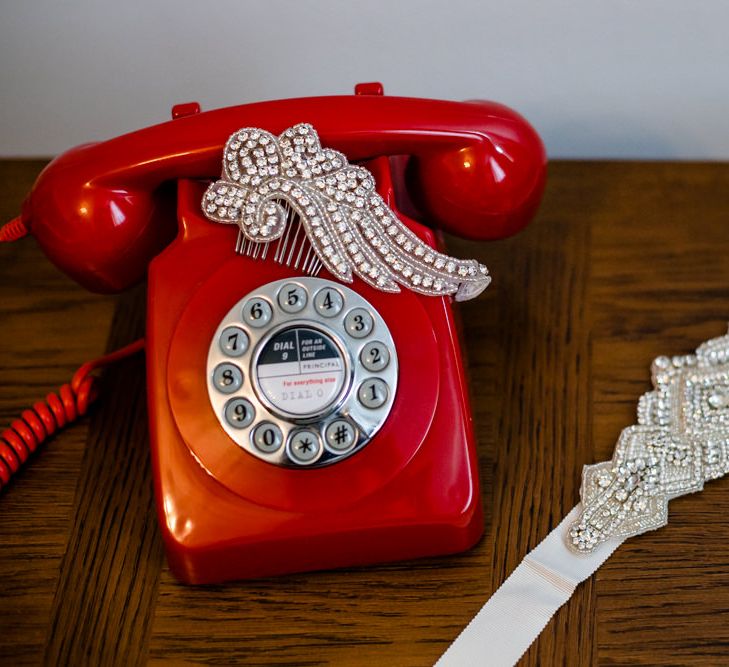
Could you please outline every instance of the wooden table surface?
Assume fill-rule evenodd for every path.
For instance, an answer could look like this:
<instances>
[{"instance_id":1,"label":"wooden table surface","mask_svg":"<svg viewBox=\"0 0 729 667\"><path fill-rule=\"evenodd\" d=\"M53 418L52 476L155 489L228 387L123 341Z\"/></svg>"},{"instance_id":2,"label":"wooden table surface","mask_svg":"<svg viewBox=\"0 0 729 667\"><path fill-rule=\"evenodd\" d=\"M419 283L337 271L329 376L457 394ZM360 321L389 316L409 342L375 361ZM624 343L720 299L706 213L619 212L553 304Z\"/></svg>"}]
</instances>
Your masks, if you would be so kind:
<instances>
[{"instance_id":1,"label":"wooden table surface","mask_svg":"<svg viewBox=\"0 0 729 667\"><path fill-rule=\"evenodd\" d=\"M479 244L450 239L453 254L476 257L490 266L495 281L482 297L462 306L486 517L485 535L477 546L463 555L198 588L177 584L166 566L154 515L141 358L106 372L102 397L90 416L51 440L0 496L0 662L7 664L135 664L169 662L263 665L431 665L507 575L577 501L581 466L610 458L619 430L635 422L635 402L649 387L649 366L655 355L689 353L703 340L725 333L729 312L729 164L553 162L547 192L538 218L527 231L507 241ZM672 501L669 527L628 541L563 607L522 661L523 665L729 665L729 478L709 483L703 493ZM69 379L80 363L143 335L144 286L114 298L89 294L48 264L32 240L0 246L0 422L7 423L33 401ZM0 221L13 217L42 162L0 162Z\"/></svg>"}]
</instances>

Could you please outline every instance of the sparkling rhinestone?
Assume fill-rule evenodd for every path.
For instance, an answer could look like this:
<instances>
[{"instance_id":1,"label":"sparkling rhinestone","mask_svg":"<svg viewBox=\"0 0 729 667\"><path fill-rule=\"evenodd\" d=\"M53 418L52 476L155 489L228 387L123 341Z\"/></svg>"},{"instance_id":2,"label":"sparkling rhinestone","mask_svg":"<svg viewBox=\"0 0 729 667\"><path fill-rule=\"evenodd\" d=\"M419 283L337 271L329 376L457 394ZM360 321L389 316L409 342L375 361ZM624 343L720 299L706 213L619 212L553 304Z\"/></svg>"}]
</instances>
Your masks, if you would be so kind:
<instances>
[{"instance_id":1,"label":"sparkling rhinestone","mask_svg":"<svg viewBox=\"0 0 729 667\"><path fill-rule=\"evenodd\" d=\"M716 409L729 406L729 395L712 394L708 399L708 403L712 408Z\"/></svg>"}]
</instances>

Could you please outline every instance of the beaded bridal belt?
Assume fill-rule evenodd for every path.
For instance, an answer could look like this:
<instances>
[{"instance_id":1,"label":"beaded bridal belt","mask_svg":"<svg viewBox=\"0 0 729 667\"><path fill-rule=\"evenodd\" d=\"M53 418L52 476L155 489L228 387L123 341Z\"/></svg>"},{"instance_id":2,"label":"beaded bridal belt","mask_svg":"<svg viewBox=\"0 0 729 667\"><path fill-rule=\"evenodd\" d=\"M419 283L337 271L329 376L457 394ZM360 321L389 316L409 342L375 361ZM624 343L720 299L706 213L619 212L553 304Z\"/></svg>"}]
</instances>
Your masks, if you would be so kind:
<instances>
[{"instance_id":1,"label":"beaded bridal belt","mask_svg":"<svg viewBox=\"0 0 729 667\"><path fill-rule=\"evenodd\" d=\"M512 665L521 657L557 610L570 598L577 585L592 575L626 538L664 526L668 519L668 500L701 490L705 482L729 474L729 338L728 334L702 344L693 355L657 358L652 365L653 390L643 395L638 404L638 424L622 430L611 461L585 466L582 478L581 501L565 518L520 564L490 599L437 663L439 667L495 666Z\"/></svg>"}]
</instances>

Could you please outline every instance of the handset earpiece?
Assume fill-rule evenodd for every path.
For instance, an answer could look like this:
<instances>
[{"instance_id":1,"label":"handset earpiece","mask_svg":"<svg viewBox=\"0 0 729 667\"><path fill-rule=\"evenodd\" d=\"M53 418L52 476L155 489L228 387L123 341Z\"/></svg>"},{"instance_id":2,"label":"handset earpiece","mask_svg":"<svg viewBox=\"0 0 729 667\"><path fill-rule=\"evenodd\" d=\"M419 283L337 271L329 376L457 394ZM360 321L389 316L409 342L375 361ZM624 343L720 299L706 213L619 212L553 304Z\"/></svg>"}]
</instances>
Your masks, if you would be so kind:
<instances>
[{"instance_id":1,"label":"handset earpiece","mask_svg":"<svg viewBox=\"0 0 729 667\"><path fill-rule=\"evenodd\" d=\"M77 152L83 164L88 162L85 152L94 146L83 146L65 153L49 164L36 181L33 191L24 204L22 219L50 260L71 277L92 291L106 293L122 291L143 278L149 261L173 239L176 231L174 187L161 185L155 188L123 183L123 179L110 188L78 165Z\"/></svg>"},{"instance_id":2,"label":"handset earpiece","mask_svg":"<svg viewBox=\"0 0 729 667\"><path fill-rule=\"evenodd\" d=\"M435 147L432 151L415 155L410 159L406 171L407 186L412 199L422 210L424 220L458 236L476 240L489 240L507 237L521 230L533 216L539 204L543 192L545 180L546 153L538 134L524 119L509 108L489 102L472 101L468 103L482 108L485 113L477 140L469 142L462 147Z\"/></svg>"}]
</instances>

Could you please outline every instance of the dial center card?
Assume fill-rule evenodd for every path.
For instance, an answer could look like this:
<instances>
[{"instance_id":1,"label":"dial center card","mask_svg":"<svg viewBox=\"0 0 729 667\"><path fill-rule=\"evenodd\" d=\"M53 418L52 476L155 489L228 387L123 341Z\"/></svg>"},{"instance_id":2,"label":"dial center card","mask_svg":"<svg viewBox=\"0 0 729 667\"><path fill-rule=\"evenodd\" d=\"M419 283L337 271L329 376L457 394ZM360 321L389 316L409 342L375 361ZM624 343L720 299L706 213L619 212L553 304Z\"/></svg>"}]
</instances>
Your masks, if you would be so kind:
<instances>
[{"instance_id":1,"label":"dial center card","mask_svg":"<svg viewBox=\"0 0 729 667\"><path fill-rule=\"evenodd\" d=\"M341 350L332 337L317 329L303 326L294 326L274 334L263 346L256 362L255 375L259 387L263 395L277 410L298 416L319 415L338 399L345 385L346 364Z\"/></svg>"}]
</instances>

